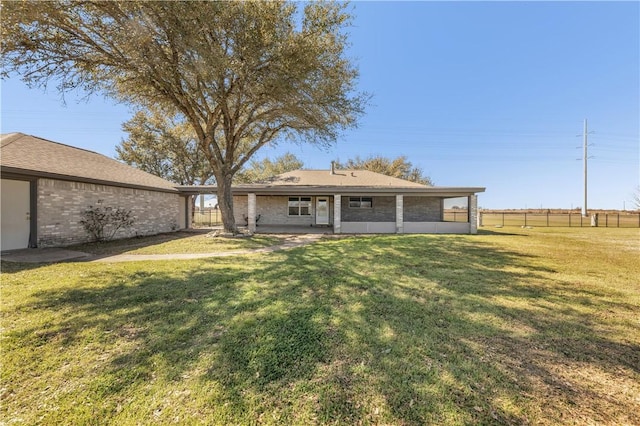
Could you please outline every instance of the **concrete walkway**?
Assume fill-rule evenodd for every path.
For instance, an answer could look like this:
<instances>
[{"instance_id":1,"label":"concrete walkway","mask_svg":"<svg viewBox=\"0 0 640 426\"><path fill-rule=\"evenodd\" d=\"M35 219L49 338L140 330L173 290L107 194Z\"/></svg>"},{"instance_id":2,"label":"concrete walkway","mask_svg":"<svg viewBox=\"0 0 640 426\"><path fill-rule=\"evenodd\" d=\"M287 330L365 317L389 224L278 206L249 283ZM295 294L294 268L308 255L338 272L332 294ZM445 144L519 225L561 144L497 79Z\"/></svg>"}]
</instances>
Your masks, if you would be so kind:
<instances>
[{"instance_id":1,"label":"concrete walkway","mask_svg":"<svg viewBox=\"0 0 640 426\"><path fill-rule=\"evenodd\" d=\"M209 253L155 254L146 255L142 254L98 255L58 248L27 249L3 252L2 261L30 263L52 263L73 261L107 263L112 263L138 261L171 260L183 260L233 256L260 253L266 253L298 247L318 241L324 236L320 234L306 234L302 235L283 235L284 240L282 244L262 248Z\"/></svg>"}]
</instances>

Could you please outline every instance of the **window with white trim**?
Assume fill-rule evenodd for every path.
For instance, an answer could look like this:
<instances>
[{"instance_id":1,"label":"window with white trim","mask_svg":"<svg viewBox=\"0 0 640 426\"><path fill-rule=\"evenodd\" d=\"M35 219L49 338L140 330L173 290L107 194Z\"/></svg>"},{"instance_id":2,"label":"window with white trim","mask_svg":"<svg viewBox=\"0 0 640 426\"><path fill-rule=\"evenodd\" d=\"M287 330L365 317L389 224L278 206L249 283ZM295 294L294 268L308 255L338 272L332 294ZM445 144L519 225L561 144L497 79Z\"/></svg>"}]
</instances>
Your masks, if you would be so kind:
<instances>
[{"instance_id":1,"label":"window with white trim","mask_svg":"<svg viewBox=\"0 0 640 426\"><path fill-rule=\"evenodd\" d=\"M311 197L289 197L288 204L288 216L311 216Z\"/></svg>"},{"instance_id":2,"label":"window with white trim","mask_svg":"<svg viewBox=\"0 0 640 426\"><path fill-rule=\"evenodd\" d=\"M352 208L372 208L372 197L349 197L349 207Z\"/></svg>"}]
</instances>

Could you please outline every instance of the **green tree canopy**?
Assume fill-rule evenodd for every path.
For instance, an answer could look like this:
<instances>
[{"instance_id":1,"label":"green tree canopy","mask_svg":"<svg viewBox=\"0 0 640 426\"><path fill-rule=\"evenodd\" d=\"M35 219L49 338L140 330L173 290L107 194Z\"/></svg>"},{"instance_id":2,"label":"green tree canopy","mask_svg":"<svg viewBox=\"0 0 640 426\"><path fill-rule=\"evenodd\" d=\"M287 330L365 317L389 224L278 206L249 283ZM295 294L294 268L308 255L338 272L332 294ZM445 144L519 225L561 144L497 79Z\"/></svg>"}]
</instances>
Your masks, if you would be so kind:
<instances>
[{"instance_id":1,"label":"green tree canopy","mask_svg":"<svg viewBox=\"0 0 640 426\"><path fill-rule=\"evenodd\" d=\"M249 162L249 166L237 173L235 182L240 183L253 183L267 180L283 173L300 169L304 166L303 162L291 153L286 153L272 160L268 158L258 161L253 159Z\"/></svg>"},{"instance_id":2,"label":"green tree canopy","mask_svg":"<svg viewBox=\"0 0 640 426\"><path fill-rule=\"evenodd\" d=\"M114 98L146 108L157 108L171 116L181 114L193 129L200 147L215 175L222 218L226 232L236 232L231 191L232 179L261 147L285 138L322 145L332 144L342 130L355 125L367 102L368 95L356 92L358 70L346 55L347 35L344 31L351 19L345 4L330 2L297 3L280 1L258 2L182 1L86 1L56 0L44 2L37 1L3 2L1 45L3 76L16 72L30 85L43 86L54 79L61 91L79 88L92 92L98 91Z\"/></svg>"},{"instance_id":3,"label":"green tree canopy","mask_svg":"<svg viewBox=\"0 0 640 426\"><path fill-rule=\"evenodd\" d=\"M415 167L404 155L392 159L377 155L379 156L371 156L363 159L358 156L343 163L338 160L336 162L336 167L340 169L354 169L367 170L427 185L433 185L431 178L425 175L419 167Z\"/></svg>"},{"instance_id":4,"label":"green tree canopy","mask_svg":"<svg viewBox=\"0 0 640 426\"><path fill-rule=\"evenodd\" d=\"M117 158L133 166L181 185L191 185L212 183L213 171L200 148L192 128L188 123L169 118L157 112L138 111L132 119L123 124L123 129L128 135L127 139L122 141L116 148Z\"/></svg>"}]
</instances>

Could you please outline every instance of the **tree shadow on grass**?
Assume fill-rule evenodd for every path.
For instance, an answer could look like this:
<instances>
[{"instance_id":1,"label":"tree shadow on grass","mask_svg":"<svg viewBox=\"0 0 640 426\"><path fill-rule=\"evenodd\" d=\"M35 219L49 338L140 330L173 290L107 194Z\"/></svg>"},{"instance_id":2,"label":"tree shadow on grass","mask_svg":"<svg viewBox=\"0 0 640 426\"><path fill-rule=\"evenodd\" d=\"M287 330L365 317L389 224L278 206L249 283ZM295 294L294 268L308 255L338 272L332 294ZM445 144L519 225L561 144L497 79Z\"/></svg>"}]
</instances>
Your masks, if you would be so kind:
<instances>
[{"instance_id":1,"label":"tree shadow on grass","mask_svg":"<svg viewBox=\"0 0 640 426\"><path fill-rule=\"evenodd\" d=\"M633 309L632 305L611 301L609 295L584 290L552 278L554 270L536 265L534 258L465 237L405 236L335 240L239 262L243 258L189 262L178 271L165 268L115 269L105 278L103 268L88 273L87 281L106 281L104 285L40 292L28 309L65 311L72 314L44 330L24 328L18 338L34 348L52 341L71 347L85 344L88 329L103 348L119 348L108 356L91 391L105 401L102 415L107 419L117 417L116 400L157 380L169 386L196 378L201 389L210 389L195 400L182 402L212 423L259 423L267 413L274 423L520 424L532 422L563 423L572 417L571 407L578 407L587 422L638 421L625 400L611 401L562 369L574 361L589 368L637 379L639 347L612 339L582 308L589 299L613 311ZM171 412L181 408L163 406L159 420L168 421Z\"/></svg>"},{"instance_id":2,"label":"tree shadow on grass","mask_svg":"<svg viewBox=\"0 0 640 426\"><path fill-rule=\"evenodd\" d=\"M192 229L179 231L162 233L154 235L142 236L98 242L92 242L70 246L69 249L91 253L91 254L109 256L123 254L138 249L177 240L194 237L194 236L207 234L211 230L198 229L190 228Z\"/></svg>"},{"instance_id":3,"label":"tree shadow on grass","mask_svg":"<svg viewBox=\"0 0 640 426\"><path fill-rule=\"evenodd\" d=\"M203 230L191 229L187 231L179 231L148 236L144 236L120 239L110 241L96 242L92 242L64 247L64 249L92 254L94 255L90 259L124 254L137 249L143 248L178 240L206 234L210 230ZM2 273L12 273L44 267L53 263L74 262L79 260L76 259L53 262L26 262L0 261L0 268ZM37 250L32 250L35 258L37 255Z\"/></svg>"},{"instance_id":4,"label":"tree shadow on grass","mask_svg":"<svg viewBox=\"0 0 640 426\"><path fill-rule=\"evenodd\" d=\"M0 273L5 274L10 274L19 272L24 271L34 270L47 265L48 264L42 263L37 263L17 262L2 260L0 260Z\"/></svg>"}]
</instances>

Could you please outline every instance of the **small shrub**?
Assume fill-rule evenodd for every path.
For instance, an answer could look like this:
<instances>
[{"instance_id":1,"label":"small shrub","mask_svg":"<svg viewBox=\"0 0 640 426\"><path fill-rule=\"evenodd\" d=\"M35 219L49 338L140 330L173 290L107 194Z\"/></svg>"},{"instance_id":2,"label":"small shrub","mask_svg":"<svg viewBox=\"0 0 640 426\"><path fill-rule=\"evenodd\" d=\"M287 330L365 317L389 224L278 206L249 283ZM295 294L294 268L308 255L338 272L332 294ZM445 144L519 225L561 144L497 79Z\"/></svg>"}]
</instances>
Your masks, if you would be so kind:
<instances>
[{"instance_id":1,"label":"small shrub","mask_svg":"<svg viewBox=\"0 0 640 426\"><path fill-rule=\"evenodd\" d=\"M82 218L80 222L93 241L108 241L112 239L120 228L128 228L132 226L134 222L132 215L132 211L121 208L105 207L101 205L95 206L90 205L88 209L82 212ZM97 204L101 204L100 200Z\"/></svg>"}]
</instances>

